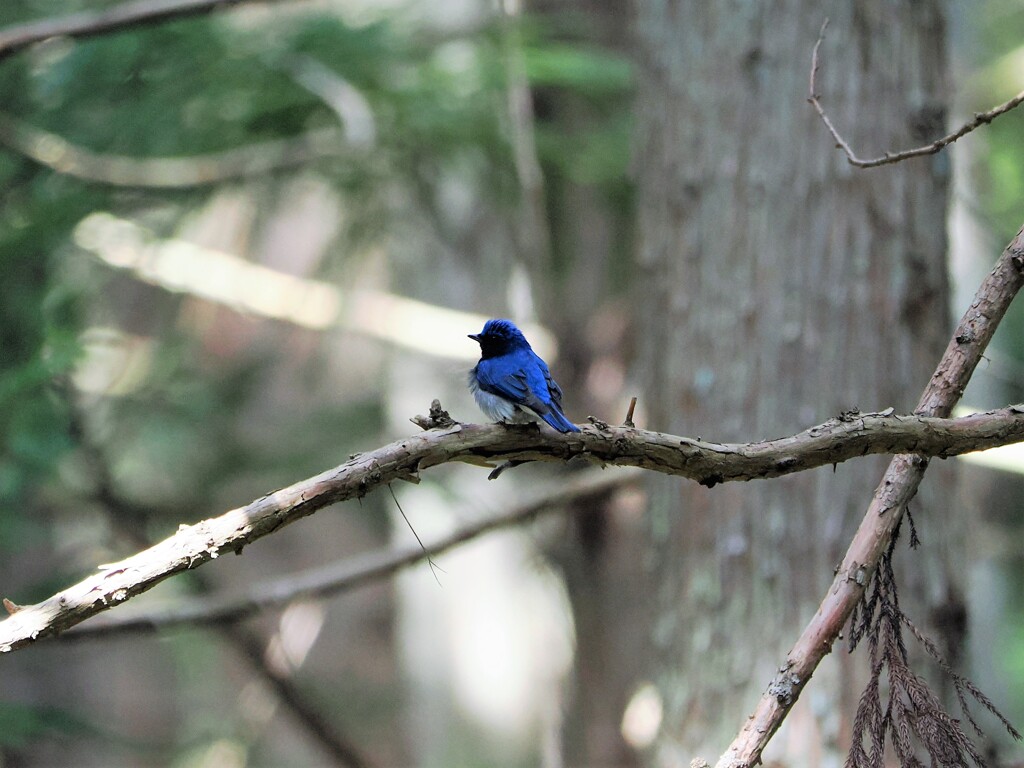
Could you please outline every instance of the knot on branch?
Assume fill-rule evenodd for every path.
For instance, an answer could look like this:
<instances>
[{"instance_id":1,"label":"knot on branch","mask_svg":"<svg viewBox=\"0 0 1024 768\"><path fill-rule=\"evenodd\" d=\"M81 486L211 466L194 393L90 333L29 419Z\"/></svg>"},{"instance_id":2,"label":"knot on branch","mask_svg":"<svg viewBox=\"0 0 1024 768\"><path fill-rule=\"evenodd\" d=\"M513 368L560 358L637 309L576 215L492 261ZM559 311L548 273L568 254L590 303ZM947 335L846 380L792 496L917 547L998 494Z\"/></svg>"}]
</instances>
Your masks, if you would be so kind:
<instances>
[{"instance_id":1,"label":"knot on branch","mask_svg":"<svg viewBox=\"0 0 1024 768\"><path fill-rule=\"evenodd\" d=\"M863 412L856 406L851 409L841 411L839 415L833 419L830 419L828 423L834 424L841 423L852 423L867 417L887 417L892 415L896 412L894 407L889 407L881 411Z\"/></svg>"},{"instance_id":2,"label":"knot on branch","mask_svg":"<svg viewBox=\"0 0 1024 768\"><path fill-rule=\"evenodd\" d=\"M774 697L783 706L788 707L793 703L796 698L801 681L798 675L790 671L784 667L779 674L770 684L768 688L768 694Z\"/></svg>"},{"instance_id":3,"label":"knot on branch","mask_svg":"<svg viewBox=\"0 0 1024 768\"><path fill-rule=\"evenodd\" d=\"M1008 249L1013 266L1019 271L1024 271L1024 249L1014 246L1010 246ZM1021 232L1017 233L1019 238L1024 231L1024 228L1022 228Z\"/></svg>"},{"instance_id":4,"label":"knot on branch","mask_svg":"<svg viewBox=\"0 0 1024 768\"><path fill-rule=\"evenodd\" d=\"M434 399L431 403L428 416L418 415L411 418L410 421L425 430L440 428L447 428L455 425L455 422L447 411L442 408L438 399Z\"/></svg>"}]
</instances>

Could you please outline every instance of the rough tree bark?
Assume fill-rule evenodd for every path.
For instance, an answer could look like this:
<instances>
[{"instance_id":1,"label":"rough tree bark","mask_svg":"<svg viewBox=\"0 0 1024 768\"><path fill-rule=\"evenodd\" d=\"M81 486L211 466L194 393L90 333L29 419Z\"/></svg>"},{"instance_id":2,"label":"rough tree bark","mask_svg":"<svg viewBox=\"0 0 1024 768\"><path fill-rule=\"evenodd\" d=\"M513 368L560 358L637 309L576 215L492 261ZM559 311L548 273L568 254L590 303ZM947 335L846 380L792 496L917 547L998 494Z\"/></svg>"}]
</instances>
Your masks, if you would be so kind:
<instances>
[{"instance_id":1,"label":"rough tree bark","mask_svg":"<svg viewBox=\"0 0 1024 768\"><path fill-rule=\"evenodd\" d=\"M939 156L865 172L850 168L806 103L810 52L825 14L832 16L818 81L835 121L853 146L871 156L943 134L946 62L943 17L938 3L804 3L714 5L677 1L641 3L637 23L640 95L637 167L641 214L638 262L643 320L639 367L645 372L649 425L727 440L739 435L770 435L853 407L910 409L944 347L948 330L945 224L949 159ZM718 755L744 719L800 627L811 614L880 475L880 462L868 461L758 486L707 489L651 478L644 581L651 628L633 650L650 659L645 675L657 685L664 709L662 728L650 754L654 763ZM793 737L786 764L815 764L822 750L845 749L850 699L859 692L845 663L828 662L817 687L786 724ZM938 491L949 493L948 479L930 475L917 506L932 518ZM930 601L957 594L940 567L927 577ZM937 524L927 526L929 544L952 531ZM772 746L785 751L785 730Z\"/></svg>"}]
</instances>

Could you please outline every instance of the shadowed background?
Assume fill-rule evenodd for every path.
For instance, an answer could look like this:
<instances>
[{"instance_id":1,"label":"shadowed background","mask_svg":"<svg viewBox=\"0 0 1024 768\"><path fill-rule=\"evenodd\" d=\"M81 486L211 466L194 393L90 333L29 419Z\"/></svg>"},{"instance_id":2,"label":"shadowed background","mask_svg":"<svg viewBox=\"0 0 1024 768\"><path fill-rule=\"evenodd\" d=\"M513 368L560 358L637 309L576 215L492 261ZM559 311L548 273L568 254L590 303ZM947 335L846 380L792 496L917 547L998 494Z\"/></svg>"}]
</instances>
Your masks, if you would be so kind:
<instances>
[{"instance_id":1,"label":"shadowed background","mask_svg":"<svg viewBox=\"0 0 1024 768\"><path fill-rule=\"evenodd\" d=\"M1021 115L1010 114L937 157L871 172L849 168L805 102L810 52L825 12L832 17L818 82L826 109L862 155L923 143L1022 88L1019 4L989 0L977 7L864 3L856 13L838 3L718 12L699 3L502 2L386 3L334 1L253 4L85 39L53 38L0 60L0 594L30 603L186 524L224 511L418 429L407 421L438 398L457 420L481 420L464 383L479 350L469 338L491 315L516 318L563 387L568 418L622 421L631 395L639 395L638 426L719 440L752 440L795 432L848 408L910 410L978 279L1021 223ZM815 606L881 471L874 460L788 480L709 490L666 478L619 489L517 530L491 535L440 559L440 586L425 566L334 599L302 601L232 627L41 646L1 659L0 766L671 765L717 756L755 701L777 661ZM904 557L913 616L1016 722L1024 719L1018 467L1011 458L998 472L974 467L930 479L917 514L925 549ZM332 508L140 598L155 605L228 590L414 540L388 493ZM424 541L560 483L558 468L526 466L489 483L482 469L448 466L393 491ZM844 748L864 657L835 654L776 744L789 765L824 765ZM1019 309L1007 322L966 400L981 409L1022 400ZM114 3L5 2L0 27ZM993 724L986 721L997 758L1009 760Z\"/></svg>"}]
</instances>

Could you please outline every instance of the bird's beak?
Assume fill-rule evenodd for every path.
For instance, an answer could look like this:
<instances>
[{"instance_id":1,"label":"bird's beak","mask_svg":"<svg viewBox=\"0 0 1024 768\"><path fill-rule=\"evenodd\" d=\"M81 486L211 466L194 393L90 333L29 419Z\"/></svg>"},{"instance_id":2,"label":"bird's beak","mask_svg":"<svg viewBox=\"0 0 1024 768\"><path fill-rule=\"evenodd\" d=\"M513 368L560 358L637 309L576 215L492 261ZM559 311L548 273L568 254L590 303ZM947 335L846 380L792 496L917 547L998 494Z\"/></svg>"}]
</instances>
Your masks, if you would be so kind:
<instances>
[{"instance_id":1,"label":"bird's beak","mask_svg":"<svg viewBox=\"0 0 1024 768\"><path fill-rule=\"evenodd\" d=\"M480 339L480 334L469 334L468 337L479 343Z\"/></svg>"}]
</instances>

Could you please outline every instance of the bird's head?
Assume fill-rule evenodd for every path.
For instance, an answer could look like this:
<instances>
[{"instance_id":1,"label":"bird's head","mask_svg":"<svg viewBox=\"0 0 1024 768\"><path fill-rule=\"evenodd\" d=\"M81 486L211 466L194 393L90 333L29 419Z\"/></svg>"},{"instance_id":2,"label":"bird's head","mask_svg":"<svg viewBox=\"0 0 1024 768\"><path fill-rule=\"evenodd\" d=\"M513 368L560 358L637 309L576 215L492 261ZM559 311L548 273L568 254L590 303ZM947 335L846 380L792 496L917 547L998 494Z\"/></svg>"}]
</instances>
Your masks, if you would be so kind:
<instances>
[{"instance_id":1,"label":"bird's head","mask_svg":"<svg viewBox=\"0 0 1024 768\"><path fill-rule=\"evenodd\" d=\"M470 334L469 337L480 344L483 359L499 356L523 347L530 348L529 344L522 333L511 320L504 319L488 320L479 334Z\"/></svg>"}]
</instances>

